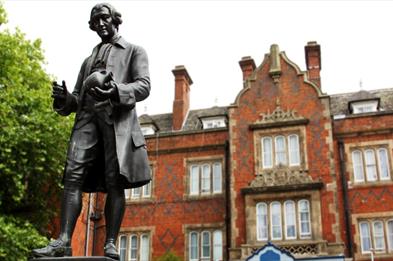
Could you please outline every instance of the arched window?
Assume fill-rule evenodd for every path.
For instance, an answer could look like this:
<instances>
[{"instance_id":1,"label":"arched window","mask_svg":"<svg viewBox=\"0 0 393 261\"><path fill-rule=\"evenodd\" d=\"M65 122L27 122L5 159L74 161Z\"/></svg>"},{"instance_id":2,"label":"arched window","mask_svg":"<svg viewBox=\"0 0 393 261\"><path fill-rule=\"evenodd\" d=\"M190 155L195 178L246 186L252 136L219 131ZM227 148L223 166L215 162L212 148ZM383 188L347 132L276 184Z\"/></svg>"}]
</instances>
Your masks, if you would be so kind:
<instances>
[{"instance_id":1,"label":"arched window","mask_svg":"<svg viewBox=\"0 0 393 261\"><path fill-rule=\"evenodd\" d=\"M149 256L150 242L149 235L145 234L144 233L141 237L140 257L140 261L147 261L149 260Z\"/></svg>"},{"instance_id":2,"label":"arched window","mask_svg":"<svg viewBox=\"0 0 393 261\"><path fill-rule=\"evenodd\" d=\"M189 258L191 261L200 259L199 258L198 251L198 233L196 232L192 232L190 233L189 248Z\"/></svg>"},{"instance_id":3,"label":"arched window","mask_svg":"<svg viewBox=\"0 0 393 261\"><path fill-rule=\"evenodd\" d=\"M125 261L126 259L127 242L127 237L123 235L121 237L120 235L119 246L119 251L120 261Z\"/></svg>"},{"instance_id":4,"label":"arched window","mask_svg":"<svg viewBox=\"0 0 393 261\"><path fill-rule=\"evenodd\" d=\"M262 164L263 168L272 168L273 166L273 159L272 148L273 150L272 143L272 138L270 137L266 137L262 138Z\"/></svg>"},{"instance_id":5,"label":"arched window","mask_svg":"<svg viewBox=\"0 0 393 261\"><path fill-rule=\"evenodd\" d=\"M385 242L384 229L383 222L381 221L374 221L373 224L373 229L374 243L374 247L376 251L384 251L385 249Z\"/></svg>"},{"instance_id":6,"label":"arched window","mask_svg":"<svg viewBox=\"0 0 393 261\"><path fill-rule=\"evenodd\" d=\"M352 152L352 157L354 176L354 181L357 182L364 182L364 172L363 167L362 152L358 150L356 150Z\"/></svg>"},{"instance_id":7,"label":"arched window","mask_svg":"<svg viewBox=\"0 0 393 261\"><path fill-rule=\"evenodd\" d=\"M206 164L205 163L202 167L201 187L201 192L204 193L210 193L210 189L211 183L210 184L211 176L210 177L211 173L210 165Z\"/></svg>"},{"instance_id":8,"label":"arched window","mask_svg":"<svg viewBox=\"0 0 393 261\"><path fill-rule=\"evenodd\" d=\"M311 236L311 230L310 211L310 205L308 200L300 200L298 203L299 219L299 223L300 237L303 238L310 238Z\"/></svg>"},{"instance_id":9,"label":"arched window","mask_svg":"<svg viewBox=\"0 0 393 261\"><path fill-rule=\"evenodd\" d=\"M379 167L380 179L383 180L389 180L390 178L390 172L389 167L388 154L387 149L383 148L379 148L381 149L378 149L378 155Z\"/></svg>"},{"instance_id":10,"label":"arched window","mask_svg":"<svg viewBox=\"0 0 393 261\"><path fill-rule=\"evenodd\" d=\"M287 165L286 148L285 136L276 136L275 139L275 161L276 165Z\"/></svg>"},{"instance_id":11,"label":"arched window","mask_svg":"<svg viewBox=\"0 0 393 261\"><path fill-rule=\"evenodd\" d=\"M361 249L362 253L366 253L370 252L371 248L371 240L369 223L367 222L360 222L359 225L360 233L361 245Z\"/></svg>"},{"instance_id":12,"label":"arched window","mask_svg":"<svg viewBox=\"0 0 393 261\"><path fill-rule=\"evenodd\" d=\"M201 235L202 245L201 258L204 259L210 259L211 248L210 233L209 231L203 231Z\"/></svg>"},{"instance_id":13,"label":"arched window","mask_svg":"<svg viewBox=\"0 0 393 261\"><path fill-rule=\"evenodd\" d=\"M220 163L214 163L213 166L213 193L221 193L222 191L222 164Z\"/></svg>"},{"instance_id":14,"label":"arched window","mask_svg":"<svg viewBox=\"0 0 393 261\"><path fill-rule=\"evenodd\" d=\"M388 244L388 248L389 252L392 252L393 250L393 220L389 220L387 223L387 234Z\"/></svg>"},{"instance_id":15,"label":"arched window","mask_svg":"<svg viewBox=\"0 0 393 261\"><path fill-rule=\"evenodd\" d=\"M364 152L365 156L366 174L367 180L370 181L376 181L377 179L377 173L375 155L374 150L369 149Z\"/></svg>"},{"instance_id":16,"label":"arched window","mask_svg":"<svg viewBox=\"0 0 393 261\"><path fill-rule=\"evenodd\" d=\"M256 207L257 217L256 224L257 222L257 240L261 240L260 241L269 239L268 238L268 220L267 205L264 203L258 203Z\"/></svg>"},{"instance_id":17,"label":"arched window","mask_svg":"<svg viewBox=\"0 0 393 261\"><path fill-rule=\"evenodd\" d=\"M135 235L131 235L130 238L130 245L129 260L132 261L137 260L138 258L138 237Z\"/></svg>"},{"instance_id":18,"label":"arched window","mask_svg":"<svg viewBox=\"0 0 393 261\"><path fill-rule=\"evenodd\" d=\"M190 195L198 195L199 193L199 166L195 165L191 165L190 170Z\"/></svg>"},{"instance_id":19,"label":"arched window","mask_svg":"<svg viewBox=\"0 0 393 261\"><path fill-rule=\"evenodd\" d=\"M290 166L299 166L300 164L300 156L299 139L298 135L294 134L290 135L288 137L289 163Z\"/></svg>"},{"instance_id":20,"label":"arched window","mask_svg":"<svg viewBox=\"0 0 393 261\"><path fill-rule=\"evenodd\" d=\"M296 215L295 202L293 201L287 201L284 203L285 231L285 238L288 239L296 239Z\"/></svg>"},{"instance_id":21,"label":"arched window","mask_svg":"<svg viewBox=\"0 0 393 261\"><path fill-rule=\"evenodd\" d=\"M272 240L281 240L282 238L282 231L281 212L281 206L280 202L272 202L270 206L270 210L271 232L271 236Z\"/></svg>"}]
</instances>

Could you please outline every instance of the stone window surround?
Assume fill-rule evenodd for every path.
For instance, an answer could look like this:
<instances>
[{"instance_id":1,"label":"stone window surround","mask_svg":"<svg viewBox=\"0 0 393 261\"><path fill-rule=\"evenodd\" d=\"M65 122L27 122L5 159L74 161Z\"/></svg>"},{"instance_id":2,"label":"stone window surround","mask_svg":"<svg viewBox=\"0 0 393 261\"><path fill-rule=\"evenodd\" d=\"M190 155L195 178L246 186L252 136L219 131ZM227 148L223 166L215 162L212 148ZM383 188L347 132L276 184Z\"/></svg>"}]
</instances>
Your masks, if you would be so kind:
<instances>
[{"instance_id":1,"label":"stone window surround","mask_svg":"<svg viewBox=\"0 0 393 261\"><path fill-rule=\"evenodd\" d=\"M143 234L147 234L149 237L149 260L152 260L153 246L153 237L155 228L150 226L145 226L141 227L131 227L121 228L119 232L118 239L116 245L117 250L119 250L120 238L122 236L127 236L127 240L126 244L127 248L126 253L126 257L128 258L129 251L130 237L132 235L137 235L138 237L138 243L140 242L140 238ZM140 244L138 244L138 253L139 255L139 250ZM139 260L139 259L140 258L136 259Z\"/></svg>"},{"instance_id":2,"label":"stone window surround","mask_svg":"<svg viewBox=\"0 0 393 261\"><path fill-rule=\"evenodd\" d=\"M184 175L184 193L183 198L186 199L197 199L217 197L221 197L225 195L225 176L226 178L225 160L224 155L210 155L212 156L194 157L186 158L184 161L184 168L186 172L186 175ZM221 173L222 189L221 193L213 193L213 192L206 194L190 195L190 166L193 164L215 163L216 162L220 162L222 167Z\"/></svg>"},{"instance_id":3,"label":"stone window surround","mask_svg":"<svg viewBox=\"0 0 393 261\"><path fill-rule=\"evenodd\" d=\"M354 229L353 234L354 242L356 246L355 249L356 251L354 256L355 260L370 260L370 253L362 253L361 251L360 232L359 223L363 221L373 221L380 220L385 223L389 220L393 220L393 211L389 211L387 212L381 212L361 214L352 214L352 224ZM393 252L388 252L387 240L385 240L386 248L386 252L380 253L374 253L375 258L382 259L387 257L392 258ZM385 237L386 239L386 228L385 230ZM372 230L371 228L370 226L370 230Z\"/></svg>"},{"instance_id":4,"label":"stone window surround","mask_svg":"<svg viewBox=\"0 0 393 261\"><path fill-rule=\"evenodd\" d=\"M349 175L348 186L349 188L356 187L368 186L373 185L384 185L393 183L392 177L393 173L392 166L392 161L393 157L392 152L393 144L393 140L389 139L385 140L381 140L360 142L345 143L344 147L345 153L347 159L346 170ZM363 151L366 149L373 149L375 152L379 148L386 148L388 152L388 159L390 175L390 180L380 180L379 178L375 181L366 181L366 177L364 182L355 182L354 175L352 156L352 151L359 150ZM364 176L366 176L365 170L364 168ZM379 172L377 164L377 173Z\"/></svg>"},{"instance_id":5,"label":"stone window surround","mask_svg":"<svg viewBox=\"0 0 393 261\"><path fill-rule=\"evenodd\" d=\"M184 260L189 260L189 233L192 231L196 231L200 233L204 231L210 231L212 236L212 234L215 230L219 230L222 232L222 236L223 260L227 260L226 255L226 240L227 242L226 235L226 228L225 223L207 223L205 224L189 224L183 225L184 245ZM200 255L199 254L199 259L201 259Z\"/></svg>"},{"instance_id":6,"label":"stone window surround","mask_svg":"<svg viewBox=\"0 0 393 261\"><path fill-rule=\"evenodd\" d=\"M246 227L246 243L249 245L253 245L261 247L268 242L266 241L257 241L256 212L256 205L260 202L270 202L277 201L284 202L288 200L292 200L296 202L302 199L309 199L310 207L311 230L312 234L311 239L304 239L304 241L322 241L322 227L320 199L320 190L309 190L307 191L277 192L270 194L271 193L255 194L246 194L245 197ZM279 245L281 241L282 242L288 243L295 240L275 240L274 242ZM303 239L297 239L296 242L303 241Z\"/></svg>"},{"instance_id":7,"label":"stone window surround","mask_svg":"<svg viewBox=\"0 0 393 261\"><path fill-rule=\"evenodd\" d=\"M285 166L294 169L301 169L305 170L308 169L308 163L306 137L306 126L298 126L283 127L275 128L271 128L259 130L258 129L254 130L254 147L255 169L255 174L261 174L267 171L269 171L272 169L264 169L262 165L262 138L268 136L273 137L281 135L287 139L288 135L294 134L298 135L299 140L300 160L300 166ZM288 146L286 149L288 150Z\"/></svg>"}]
</instances>

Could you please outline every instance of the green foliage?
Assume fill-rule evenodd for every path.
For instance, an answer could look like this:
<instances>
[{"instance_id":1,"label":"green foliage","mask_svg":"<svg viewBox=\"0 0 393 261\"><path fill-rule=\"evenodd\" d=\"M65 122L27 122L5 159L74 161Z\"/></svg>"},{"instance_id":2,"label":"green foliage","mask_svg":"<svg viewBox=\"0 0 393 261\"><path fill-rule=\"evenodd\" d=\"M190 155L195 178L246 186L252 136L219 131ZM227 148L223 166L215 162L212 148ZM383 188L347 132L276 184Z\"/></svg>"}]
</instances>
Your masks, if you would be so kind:
<instances>
[{"instance_id":1,"label":"green foliage","mask_svg":"<svg viewBox=\"0 0 393 261\"><path fill-rule=\"evenodd\" d=\"M0 25L6 23L7 21L6 13L2 5L2 3L0 0Z\"/></svg>"},{"instance_id":2,"label":"green foliage","mask_svg":"<svg viewBox=\"0 0 393 261\"><path fill-rule=\"evenodd\" d=\"M45 237L41 236L33 226L29 222L20 220L10 217L0 216L0 260L17 261L21 261L26 260L30 253L31 249L42 247L46 245L48 241Z\"/></svg>"},{"instance_id":3,"label":"green foliage","mask_svg":"<svg viewBox=\"0 0 393 261\"><path fill-rule=\"evenodd\" d=\"M182 261L182 259L178 256L172 252L166 252L165 254L157 258L156 261Z\"/></svg>"},{"instance_id":4,"label":"green foliage","mask_svg":"<svg viewBox=\"0 0 393 261\"><path fill-rule=\"evenodd\" d=\"M43 68L44 58L40 40L31 41L26 39L24 34L18 28L14 33L7 30L0 31L0 178L0 215L12 216L27 220L44 234L47 230L48 222L56 210L56 204L47 204L51 202L57 203L60 194L61 181L67 142L71 126L71 119L56 115L52 109L51 88L51 80ZM6 16L0 1L0 20Z\"/></svg>"}]
</instances>

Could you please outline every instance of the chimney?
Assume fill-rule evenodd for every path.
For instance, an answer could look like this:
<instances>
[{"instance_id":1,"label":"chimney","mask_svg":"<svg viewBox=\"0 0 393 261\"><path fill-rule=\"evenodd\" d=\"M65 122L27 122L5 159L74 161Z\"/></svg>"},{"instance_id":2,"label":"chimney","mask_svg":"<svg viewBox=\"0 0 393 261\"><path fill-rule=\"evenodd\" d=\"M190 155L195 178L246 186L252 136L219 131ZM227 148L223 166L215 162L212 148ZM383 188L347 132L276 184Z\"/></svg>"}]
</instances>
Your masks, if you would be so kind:
<instances>
[{"instance_id":1,"label":"chimney","mask_svg":"<svg viewBox=\"0 0 393 261\"><path fill-rule=\"evenodd\" d=\"M239 64L241 68L243 75L243 81L244 81L252 74L256 67L254 60L249 56L245 56L244 58L243 56L239 62Z\"/></svg>"},{"instance_id":2,"label":"chimney","mask_svg":"<svg viewBox=\"0 0 393 261\"><path fill-rule=\"evenodd\" d=\"M175 96L173 104L173 119L172 126L173 130L181 130L186 116L189 109L190 98L189 97L190 87L193 82L186 69L183 65L175 67L172 71L175 77Z\"/></svg>"},{"instance_id":3,"label":"chimney","mask_svg":"<svg viewBox=\"0 0 393 261\"><path fill-rule=\"evenodd\" d=\"M315 41L309 41L305 47L305 53L306 63L308 74L309 80L313 82L319 87L321 87L321 80L320 76L321 66L321 56L320 45Z\"/></svg>"}]
</instances>

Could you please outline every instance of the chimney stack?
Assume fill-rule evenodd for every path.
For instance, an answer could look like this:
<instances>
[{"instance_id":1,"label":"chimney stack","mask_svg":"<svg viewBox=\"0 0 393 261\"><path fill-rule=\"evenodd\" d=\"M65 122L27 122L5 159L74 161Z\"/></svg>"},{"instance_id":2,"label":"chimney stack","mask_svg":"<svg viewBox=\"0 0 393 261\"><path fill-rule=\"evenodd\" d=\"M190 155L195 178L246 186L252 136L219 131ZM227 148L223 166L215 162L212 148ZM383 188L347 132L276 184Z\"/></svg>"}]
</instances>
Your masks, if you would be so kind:
<instances>
[{"instance_id":1,"label":"chimney stack","mask_svg":"<svg viewBox=\"0 0 393 261\"><path fill-rule=\"evenodd\" d=\"M175 67L172 71L175 77L175 96L173 104L173 119L172 126L173 130L181 130L184 123L185 118L189 109L190 99L189 94L190 90L190 86L191 86L193 82L186 69L183 65Z\"/></svg>"},{"instance_id":2,"label":"chimney stack","mask_svg":"<svg viewBox=\"0 0 393 261\"><path fill-rule=\"evenodd\" d=\"M254 60L249 56L245 56L244 58L243 56L239 62L239 64L241 68L243 75L243 81L244 81L252 74L256 67Z\"/></svg>"},{"instance_id":3,"label":"chimney stack","mask_svg":"<svg viewBox=\"0 0 393 261\"><path fill-rule=\"evenodd\" d=\"M321 56L320 45L315 41L309 41L305 47L305 53L306 63L308 74L309 80L316 84L319 87L321 87L321 80L320 76L321 66Z\"/></svg>"}]
</instances>

